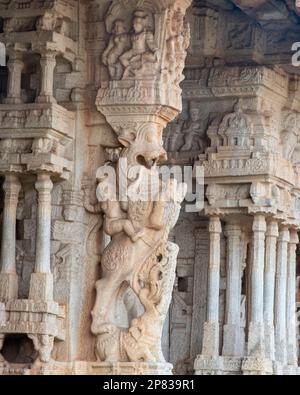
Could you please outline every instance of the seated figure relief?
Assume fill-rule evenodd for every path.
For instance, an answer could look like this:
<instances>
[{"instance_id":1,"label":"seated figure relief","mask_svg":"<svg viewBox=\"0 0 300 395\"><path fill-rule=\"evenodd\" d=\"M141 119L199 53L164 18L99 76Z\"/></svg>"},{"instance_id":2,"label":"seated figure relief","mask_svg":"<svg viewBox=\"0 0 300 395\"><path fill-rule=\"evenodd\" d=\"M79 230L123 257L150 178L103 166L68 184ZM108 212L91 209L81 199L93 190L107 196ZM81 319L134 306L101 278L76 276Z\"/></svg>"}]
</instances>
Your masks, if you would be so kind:
<instances>
[{"instance_id":1,"label":"seated figure relief","mask_svg":"<svg viewBox=\"0 0 300 395\"><path fill-rule=\"evenodd\" d=\"M200 106L198 107L190 107L189 116L189 120L185 122L183 126L184 140L184 144L180 147L180 151L199 151L202 153L206 147L205 139L206 135L205 128L206 122L203 118L203 112Z\"/></svg>"},{"instance_id":2,"label":"seated figure relief","mask_svg":"<svg viewBox=\"0 0 300 395\"><path fill-rule=\"evenodd\" d=\"M147 77L152 77L156 74L158 59L158 48L155 42L155 38L151 29L150 16L143 11L136 10L133 15L131 32L128 32L125 21L118 19L114 21L109 42L103 54L102 59L104 65L108 67L109 75L112 80L117 80Z\"/></svg>"},{"instance_id":3,"label":"seated figure relief","mask_svg":"<svg viewBox=\"0 0 300 395\"><path fill-rule=\"evenodd\" d=\"M120 56L126 51L130 48L130 38L128 33L126 30L125 22L121 19L117 19L114 23L111 37L109 43L104 52L102 56L102 60L104 65L108 67L109 72L110 76L113 80L121 80L123 73L123 67L120 61Z\"/></svg>"},{"instance_id":4,"label":"seated figure relief","mask_svg":"<svg viewBox=\"0 0 300 395\"><path fill-rule=\"evenodd\" d=\"M207 115L200 106L199 104L195 105L191 105L189 112L189 116L188 120L184 120L181 118L168 129L165 136L165 141L166 147L168 152L181 152L196 151L200 153L204 152L207 146L206 132L207 122Z\"/></svg>"}]
</instances>

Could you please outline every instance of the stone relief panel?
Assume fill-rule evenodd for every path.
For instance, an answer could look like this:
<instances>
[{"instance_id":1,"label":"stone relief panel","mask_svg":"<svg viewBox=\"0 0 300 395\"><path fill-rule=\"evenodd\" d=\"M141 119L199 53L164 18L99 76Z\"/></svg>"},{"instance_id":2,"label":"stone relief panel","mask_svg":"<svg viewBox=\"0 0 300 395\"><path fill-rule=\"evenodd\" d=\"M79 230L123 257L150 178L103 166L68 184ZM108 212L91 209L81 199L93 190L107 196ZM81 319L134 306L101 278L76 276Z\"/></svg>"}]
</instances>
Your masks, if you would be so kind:
<instances>
[{"instance_id":1,"label":"stone relief panel","mask_svg":"<svg viewBox=\"0 0 300 395\"><path fill-rule=\"evenodd\" d=\"M202 103L195 101L191 101L184 104L184 111L176 119L176 120L169 124L164 132L164 146L169 155L169 159L181 158L192 159L204 152L208 145L209 141L206 132L209 121L210 111L208 106L206 106Z\"/></svg>"},{"instance_id":2,"label":"stone relief panel","mask_svg":"<svg viewBox=\"0 0 300 395\"><path fill-rule=\"evenodd\" d=\"M156 78L162 71L170 82L178 84L182 79L181 75L186 52L189 44L190 35L188 26L184 21L184 16L180 9L170 8L165 16L166 20L166 42L167 48L163 51L163 32L158 28L162 15L153 13L154 4L151 6L149 2L145 1L140 9L132 9L131 3L128 3L126 8L122 3L117 5L113 3L106 16L106 29L110 36L107 46L104 51L102 57L102 62L108 69L111 80L116 81L130 79L151 79Z\"/></svg>"},{"instance_id":3,"label":"stone relief panel","mask_svg":"<svg viewBox=\"0 0 300 395\"><path fill-rule=\"evenodd\" d=\"M284 111L282 115L282 119L280 137L280 145L283 158L295 164L299 162L300 144L300 137L299 120L300 114L295 112Z\"/></svg>"}]
</instances>

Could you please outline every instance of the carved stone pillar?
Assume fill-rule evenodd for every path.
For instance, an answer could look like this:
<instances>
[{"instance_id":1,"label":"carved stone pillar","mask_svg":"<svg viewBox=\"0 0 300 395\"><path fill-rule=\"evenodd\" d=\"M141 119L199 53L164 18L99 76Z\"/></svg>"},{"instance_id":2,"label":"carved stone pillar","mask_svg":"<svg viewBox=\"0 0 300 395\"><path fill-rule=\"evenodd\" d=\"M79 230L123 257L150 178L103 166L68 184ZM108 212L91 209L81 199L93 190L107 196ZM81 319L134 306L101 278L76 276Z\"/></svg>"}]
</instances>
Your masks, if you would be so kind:
<instances>
[{"instance_id":1,"label":"carved stone pillar","mask_svg":"<svg viewBox=\"0 0 300 395\"><path fill-rule=\"evenodd\" d=\"M35 270L31 277L30 286L30 299L37 300L53 300L53 278L50 265L50 250L51 228L51 193L53 185L49 174L43 173L37 175L37 180L35 187L38 193L37 227L36 234L36 247Z\"/></svg>"},{"instance_id":2,"label":"carved stone pillar","mask_svg":"<svg viewBox=\"0 0 300 395\"><path fill-rule=\"evenodd\" d=\"M146 374L171 372L163 356L161 346L163 322L167 316L175 274L178 247L167 240L170 231L176 223L186 186L172 182L157 182L155 192L150 195L145 191L148 177L156 171L155 164L167 158L163 146L162 133L167 124L174 119L182 107L181 89L179 84L183 79L182 73L190 37L189 27L185 19L186 8L191 4L191 0L179 0L142 2L135 0L120 1L114 0L110 5L105 23L108 35L107 45L102 55L102 62L109 75L109 81L103 81L96 100L97 109L104 115L115 132L121 147L117 176L120 181L126 181L128 187L122 190L118 184L118 200L104 196L109 187L99 168L98 179L102 179L97 188L97 196L104 214L104 230L112 238L102 254L101 269L102 276L96 283L96 299L92 314L92 332L97 338L95 351L98 361L94 368L97 374L107 374L112 362L119 362L119 374L128 370L128 366ZM125 317L123 324L117 321L118 294L126 281L144 307L144 313L131 319ZM139 190L146 194L142 201L133 200L131 193ZM115 48L116 39L122 44ZM118 38L115 32L122 32ZM176 185L172 194L170 189ZM126 171L123 165L126 161Z\"/></svg>"},{"instance_id":3,"label":"carved stone pillar","mask_svg":"<svg viewBox=\"0 0 300 395\"><path fill-rule=\"evenodd\" d=\"M297 356L296 333L296 247L299 241L297 231L292 229L290 232L290 240L288 248L288 254L287 277L287 302L286 306L287 312L287 361L288 365L297 366Z\"/></svg>"},{"instance_id":4,"label":"carved stone pillar","mask_svg":"<svg viewBox=\"0 0 300 395\"><path fill-rule=\"evenodd\" d=\"M272 361L267 359L265 356L264 331L264 277L265 255L265 236L267 228L265 216L261 214L255 214L252 227L253 233L252 251L250 296L251 297L250 320L248 335L248 355L244 360L242 366L243 374L254 374L258 375L271 374L273 370Z\"/></svg>"},{"instance_id":5,"label":"carved stone pillar","mask_svg":"<svg viewBox=\"0 0 300 395\"><path fill-rule=\"evenodd\" d=\"M282 363L282 364L286 364L287 357L286 350L286 302L287 280L287 264L288 254L289 232L288 228L284 225L280 230L279 235L277 253L276 281L275 296L275 350L276 360Z\"/></svg>"},{"instance_id":6,"label":"carved stone pillar","mask_svg":"<svg viewBox=\"0 0 300 395\"><path fill-rule=\"evenodd\" d=\"M226 226L225 234L227 238L227 271L226 294L226 307L222 355L227 356L234 356L238 357L242 355L241 344L240 311L241 294L239 294L240 286L240 271L241 261L240 263L241 256L240 252L241 232L240 225L228 223Z\"/></svg>"},{"instance_id":7,"label":"carved stone pillar","mask_svg":"<svg viewBox=\"0 0 300 395\"><path fill-rule=\"evenodd\" d=\"M264 215L255 215L253 223L253 242L252 246L253 250L252 255L251 280L251 309L249 330L248 337L248 355L252 355L257 353L264 354L264 332L263 313L264 297L263 293L264 285L264 274L265 252L265 244L266 222Z\"/></svg>"},{"instance_id":8,"label":"carved stone pillar","mask_svg":"<svg viewBox=\"0 0 300 395\"><path fill-rule=\"evenodd\" d=\"M274 306L275 284L276 260L277 244L278 234L279 236L278 227L278 222L275 220L271 220L268 224L267 228L266 237L266 244L264 280L264 321L265 325L264 329L265 343L265 351L266 357L272 360L276 359L275 358L275 351L274 328Z\"/></svg>"},{"instance_id":9,"label":"carved stone pillar","mask_svg":"<svg viewBox=\"0 0 300 395\"><path fill-rule=\"evenodd\" d=\"M7 96L4 101L5 103L10 104L18 104L22 102L21 95L21 79L22 71L24 64L22 58L22 53L16 51L10 52L8 63L7 61L7 66L9 70L8 81L7 92Z\"/></svg>"},{"instance_id":10,"label":"carved stone pillar","mask_svg":"<svg viewBox=\"0 0 300 395\"><path fill-rule=\"evenodd\" d=\"M21 187L20 181L17 176L9 172L5 177L3 188L5 192L3 216L2 233L1 256L1 261L0 265L1 269L0 278L0 301L6 301L12 299L17 299L18 295L18 277L16 271L16 213L18 202L18 198Z\"/></svg>"},{"instance_id":11,"label":"carved stone pillar","mask_svg":"<svg viewBox=\"0 0 300 395\"><path fill-rule=\"evenodd\" d=\"M219 355L219 294L220 272L220 235L222 231L220 220L218 216L211 216L209 222L210 246L209 255L208 278L207 312L207 319L204 325L204 333L202 355L210 357L215 357Z\"/></svg>"},{"instance_id":12,"label":"carved stone pillar","mask_svg":"<svg viewBox=\"0 0 300 395\"><path fill-rule=\"evenodd\" d=\"M42 72L41 75L41 90L39 95L37 101L41 103L55 103L56 101L53 95L54 74L54 70L56 65L56 58L57 52L46 52L41 55L40 63Z\"/></svg>"}]
</instances>

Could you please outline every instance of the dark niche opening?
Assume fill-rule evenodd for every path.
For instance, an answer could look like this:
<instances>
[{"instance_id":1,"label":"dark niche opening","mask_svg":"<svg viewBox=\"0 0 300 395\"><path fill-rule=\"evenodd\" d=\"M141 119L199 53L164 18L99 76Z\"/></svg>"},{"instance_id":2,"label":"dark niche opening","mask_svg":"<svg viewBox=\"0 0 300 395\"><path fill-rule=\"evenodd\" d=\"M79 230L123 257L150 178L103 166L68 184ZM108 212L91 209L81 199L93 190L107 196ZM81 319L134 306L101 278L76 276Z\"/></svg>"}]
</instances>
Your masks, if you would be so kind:
<instances>
[{"instance_id":1,"label":"dark niche opening","mask_svg":"<svg viewBox=\"0 0 300 395\"><path fill-rule=\"evenodd\" d=\"M188 278L186 277L178 277L178 291L181 292L188 292Z\"/></svg>"},{"instance_id":2,"label":"dark niche opening","mask_svg":"<svg viewBox=\"0 0 300 395\"><path fill-rule=\"evenodd\" d=\"M0 66L0 101L7 97L7 92L8 74L8 68L3 66Z\"/></svg>"},{"instance_id":3,"label":"dark niche opening","mask_svg":"<svg viewBox=\"0 0 300 395\"><path fill-rule=\"evenodd\" d=\"M7 335L5 339L2 351L2 355L7 362L17 364L31 364L35 361L37 357L37 353L34 349L33 343L26 335L20 334L14 335Z\"/></svg>"}]
</instances>

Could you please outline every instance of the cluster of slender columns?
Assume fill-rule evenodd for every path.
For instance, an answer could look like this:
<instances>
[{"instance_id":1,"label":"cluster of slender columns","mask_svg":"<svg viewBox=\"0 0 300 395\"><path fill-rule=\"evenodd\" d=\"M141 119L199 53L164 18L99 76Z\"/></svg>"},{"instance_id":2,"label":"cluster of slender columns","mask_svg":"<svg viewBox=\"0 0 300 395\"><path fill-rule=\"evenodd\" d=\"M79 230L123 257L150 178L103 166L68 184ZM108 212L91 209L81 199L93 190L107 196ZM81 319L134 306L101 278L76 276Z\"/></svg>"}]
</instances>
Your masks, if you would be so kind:
<instances>
[{"instance_id":1,"label":"cluster of slender columns","mask_svg":"<svg viewBox=\"0 0 300 395\"><path fill-rule=\"evenodd\" d=\"M220 329L219 303L220 257L220 238L222 231L220 218L214 214L209 221L210 245L210 253L208 274L207 318L204 329L204 337L202 355L209 357L227 356L232 357L258 357L278 362L282 365L297 366L296 323L296 248L298 241L298 235L296 230L273 219L266 218L262 213L253 215L252 232L247 262L248 268L247 272L249 277L246 297L248 302L247 321L245 332L241 325L241 274L242 256L241 252L242 240L242 230L239 224L235 222L227 221L224 227L227 246L227 259L226 306L224 327ZM247 347L243 347L246 339ZM219 329L223 330L220 337Z\"/></svg>"},{"instance_id":2,"label":"cluster of slender columns","mask_svg":"<svg viewBox=\"0 0 300 395\"><path fill-rule=\"evenodd\" d=\"M30 299L39 300L53 300L53 280L50 265L50 243L51 221L51 191L53 186L49 174L43 173L37 175L37 180L35 186L38 193L37 227L36 234L36 256L34 272L31 277L30 288ZM21 189L21 185L18 176L12 173L8 173L5 177L5 181L3 187L5 193L3 213L1 254L0 263L0 301L4 302L18 298L18 278L16 270L16 217L19 193Z\"/></svg>"},{"instance_id":3,"label":"cluster of slender columns","mask_svg":"<svg viewBox=\"0 0 300 395\"><path fill-rule=\"evenodd\" d=\"M22 72L24 67L23 56L23 52L14 50L9 52L9 59L7 65L9 73L8 72L8 77L7 96L4 103L11 104L17 104L22 103L21 92L21 84ZM54 72L56 64L56 57L57 53L53 51L46 51L41 54L40 62L41 68L41 87L37 102L42 103L56 102L53 94Z\"/></svg>"}]
</instances>

